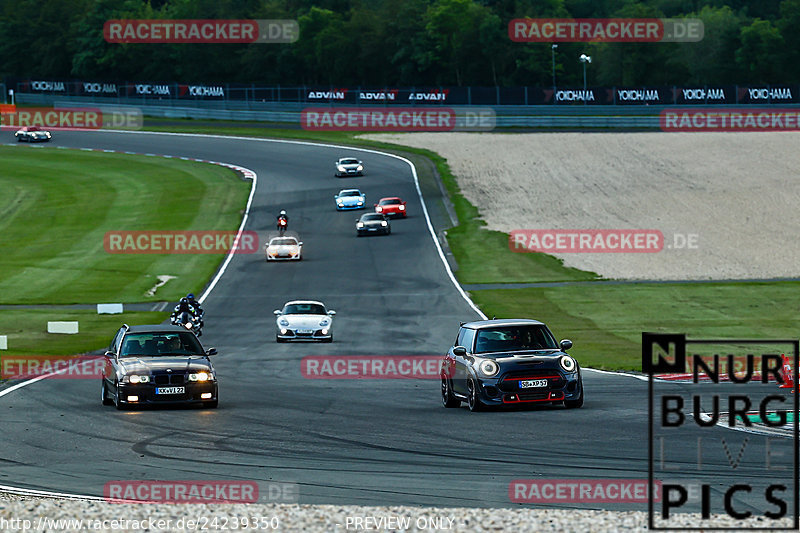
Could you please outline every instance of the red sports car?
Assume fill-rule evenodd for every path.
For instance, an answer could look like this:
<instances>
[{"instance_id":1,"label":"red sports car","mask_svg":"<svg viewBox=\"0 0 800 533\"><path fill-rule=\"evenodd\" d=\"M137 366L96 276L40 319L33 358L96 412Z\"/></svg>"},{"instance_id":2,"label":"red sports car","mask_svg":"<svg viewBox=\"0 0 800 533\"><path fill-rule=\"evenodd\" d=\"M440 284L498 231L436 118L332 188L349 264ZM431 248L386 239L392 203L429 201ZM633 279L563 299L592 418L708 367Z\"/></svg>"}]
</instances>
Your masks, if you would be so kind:
<instances>
[{"instance_id":1,"label":"red sports car","mask_svg":"<svg viewBox=\"0 0 800 533\"><path fill-rule=\"evenodd\" d=\"M399 216L406 217L407 215L406 202L397 197L387 197L380 199L379 204L375 204L375 213L380 213L386 216Z\"/></svg>"}]
</instances>

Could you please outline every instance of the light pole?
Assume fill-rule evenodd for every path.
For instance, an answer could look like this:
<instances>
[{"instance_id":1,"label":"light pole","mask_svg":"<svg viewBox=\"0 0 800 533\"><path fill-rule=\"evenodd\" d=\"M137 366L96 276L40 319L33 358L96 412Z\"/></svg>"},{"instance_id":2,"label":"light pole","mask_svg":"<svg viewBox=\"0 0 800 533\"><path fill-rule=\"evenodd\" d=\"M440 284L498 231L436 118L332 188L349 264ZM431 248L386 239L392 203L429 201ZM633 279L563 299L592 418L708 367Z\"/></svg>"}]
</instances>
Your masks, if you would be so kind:
<instances>
[{"instance_id":1,"label":"light pole","mask_svg":"<svg viewBox=\"0 0 800 533\"><path fill-rule=\"evenodd\" d=\"M555 51L559 45L556 44L551 44L552 67L552 71L553 93L553 100L555 104L556 81L555 66Z\"/></svg>"},{"instance_id":2,"label":"light pole","mask_svg":"<svg viewBox=\"0 0 800 533\"><path fill-rule=\"evenodd\" d=\"M586 82L586 64L591 62L591 57L584 54L581 54L580 58L579 58L583 65L583 94L584 106L587 102L586 97L586 91L587 87Z\"/></svg>"}]
</instances>

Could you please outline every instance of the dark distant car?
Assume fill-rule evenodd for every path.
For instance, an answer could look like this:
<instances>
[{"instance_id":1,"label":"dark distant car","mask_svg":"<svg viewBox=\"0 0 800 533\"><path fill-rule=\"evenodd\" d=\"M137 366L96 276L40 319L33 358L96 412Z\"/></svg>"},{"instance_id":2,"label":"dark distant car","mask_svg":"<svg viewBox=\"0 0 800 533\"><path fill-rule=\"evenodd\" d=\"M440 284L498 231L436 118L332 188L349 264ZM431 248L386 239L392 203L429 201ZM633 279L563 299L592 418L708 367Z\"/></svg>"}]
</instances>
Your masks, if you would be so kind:
<instances>
[{"instance_id":1,"label":"dark distant car","mask_svg":"<svg viewBox=\"0 0 800 533\"><path fill-rule=\"evenodd\" d=\"M357 235L359 236L371 234L380 234L389 235L391 232L391 228L389 222L384 215L375 213L366 213L356 220L356 225Z\"/></svg>"},{"instance_id":2,"label":"dark distant car","mask_svg":"<svg viewBox=\"0 0 800 533\"><path fill-rule=\"evenodd\" d=\"M458 407L466 400L471 411L478 411L487 406L530 404L563 404L569 408L580 408L585 401L580 366L566 351L572 347L572 341L564 339L559 344L546 325L539 321L526 319L472 321L461 325L455 342L444 357L441 370L441 393L444 406L450 408Z\"/></svg>"},{"instance_id":3,"label":"dark distant car","mask_svg":"<svg viewBox=\"0 0 800 533\"><path fill-rule=\"evenodd\" d=\"M406 202L397 197L387 197L379 200L378 204L374 204L375 210L376 213L380 213L386 216L394 216L407 217Z\"/></svg>"},{"instance_id":4,"label":"dark distant car","mask_svg":"<svg viewBox=\"0 0 800 533\"><path fill-rule=\"evenodd\" d=\"M336 177L349 176L364 176L364 167L362 161L351 157L339 158L335 163L336 170L335 175Z\"/></svg>"},{"instance_id":5,"label":"dark distant car","mask_svg":"<svg viewBox=\"0 0 800 533\"><path fill-rule=\"evenodd\" d=\"M22 128L15 132L16 141L21 142L25 141L30 142L46 142L52 139L51 133L36 126L27 126Z\"/></svg>"},{"instance_id":6,"label":"dark distant car","mask_svg":"<svg viewBox=\"0 0 800 533\"><path fill-rule=\"evenodd\" d=\"M114 405L119 409L141 405L180 404L193 404L214 408L218 406L218 387L216 375L209 357L217 353L215 348L204 350L195 334L181 327L172 325L149 325L133 326L123 325L113 339L106 353L102 381L102 401L104 405Z\"/></svg>"}]
</instances>

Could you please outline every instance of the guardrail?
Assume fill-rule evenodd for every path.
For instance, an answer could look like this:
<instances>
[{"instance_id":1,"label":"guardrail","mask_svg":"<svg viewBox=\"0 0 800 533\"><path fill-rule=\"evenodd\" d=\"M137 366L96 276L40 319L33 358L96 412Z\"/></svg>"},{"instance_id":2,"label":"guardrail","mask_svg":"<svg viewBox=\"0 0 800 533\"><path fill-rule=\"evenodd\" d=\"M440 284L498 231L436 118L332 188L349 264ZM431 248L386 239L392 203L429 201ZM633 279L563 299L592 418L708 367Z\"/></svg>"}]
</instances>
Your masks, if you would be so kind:
<instances>
[{"instance_id":1,"label":"guardrail","mask_svg":"<svg viewBox=\"0 0 800 533\"><path fill-rule=\"evenodd\" d=\"M140 99L115 98L111 99L91 97L56 97L49 95L23 93L17 95L17 104L40 105L63 107L89 107L107 105L117 108L128 108L140 110L144 116L166 118L241 121L279 123L300 127L300 112L310 104L290 102L197 101L190 105L177 105L176 100L148 101L144 105ZM581 129L632 129L659 130L659 115L660 111L676 106L634 106L547 105L543 106L481 106L493 109L496 115L496 128ZM475 106L446 106L455 109L475 109ZM788 104L780 107L800 109L800 104ZM768 105L760 106L751 105L747 108L773 108ZM385 109L386 106L360 106ZM705 107L730 108L731 106L704 106ZM316 104L314 107L337 107Z\"/></svg>"}]
</instances>

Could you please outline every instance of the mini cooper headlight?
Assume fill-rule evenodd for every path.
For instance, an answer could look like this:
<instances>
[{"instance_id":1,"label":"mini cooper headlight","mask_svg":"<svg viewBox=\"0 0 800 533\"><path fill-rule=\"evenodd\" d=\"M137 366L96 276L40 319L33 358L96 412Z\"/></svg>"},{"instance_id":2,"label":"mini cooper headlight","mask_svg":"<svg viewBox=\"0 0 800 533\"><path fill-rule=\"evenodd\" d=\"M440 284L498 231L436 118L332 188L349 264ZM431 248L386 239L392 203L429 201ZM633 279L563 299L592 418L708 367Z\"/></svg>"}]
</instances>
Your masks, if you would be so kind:
<instances>
[{"instance_id":1,"label":"mini cooper headlight","mask_svg":"<svg viewBox=\"0 0 800 533\"><path fill-rule=\"evenodd\" d=\"M488 377L492 377L498 374L499 370L499 365L495 361L491 360L482 360L478 365L478 369L484 376Z\"/></svg>"},{"instance_id":2,"label":"mini cooper headlight","mask_svg":"<svg viewBox=\"0 0 800 533\"><path fill-rule=\"evenodd\" d=\"M280 319L279 321L279 325L285 327L289 326L289 321L285 319Z\"/></svg>"},{"instance_id":3,"label":"mini cooper headlight","mask_svg":"<svg viewBox=\"0 0 800 533\"><path fill-rule=\"evenodd\" d=\"M211 379L211 374L207 372L200 372L196 373L190 373L188 377L189 381L194 382L203 382L207 381Z\"/></svg>"},{"instance_id":4,"label":"mini cooper headlight","mask_svg":"<svg viewBox=\"0 0 800 533\"><path fill-rule=\"evenodd\" d=\"M564 355L560 359L560 364L563 369L568 372L573 372L576 368L576 362L572 357Z\"/></svg>"},{"instance_id":5,"label":"mini cooper headlight","mask_svg":"<svg viewBox=\"0 0 800 533\"><path fill-rule=\"evenodd\" d=\"M149 381L149 376L141 375L131 375L129 378L130 383L134 384L143 383L148 383Z\"/></svg>"}]
</instances>

